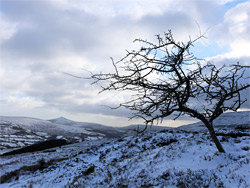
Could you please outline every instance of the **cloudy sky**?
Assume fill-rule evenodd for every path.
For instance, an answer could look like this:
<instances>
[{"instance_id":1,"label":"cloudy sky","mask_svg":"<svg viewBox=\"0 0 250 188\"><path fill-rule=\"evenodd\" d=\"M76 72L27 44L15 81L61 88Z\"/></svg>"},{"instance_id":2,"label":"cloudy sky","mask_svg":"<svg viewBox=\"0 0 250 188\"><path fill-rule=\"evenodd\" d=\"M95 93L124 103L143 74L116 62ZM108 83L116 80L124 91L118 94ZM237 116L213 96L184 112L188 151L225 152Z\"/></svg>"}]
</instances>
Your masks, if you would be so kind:
<instances>
[{"instance_id":1,"label":"cloudy sky","mask_svg":"<svg viewBox=\"0 0 250 188\"><path fill-rule=\"evenodd\" d=\"M49 119L62 116L75 120L100 123L108 125L117 126L140 123L140 120L128 121L129 112L125 109L111 110L104 105L115 106L124 100L124 95L117 93L108 93L98 94L100 87L91 84L91 80L79 79L64 74L64 72L78 76L88 76L87 70L94 72L109 72L112 70L110 56L117 60L126 54L125 49L134 49L132 41L136 38L142 38L154 41L154 36L170 29L178 40L186 40L190 37L195 38L199 33L199 26L201 31L206 31L207 40L196 43L196 48L192 50L197 57L205 58L214 63L234 63L239 61L243 64L250 63L250 2L241 0L0 0L0 109L0 114L10 116L25 116ZM188 122L180 121L166 121L164 125L178 125Z\"/></svg>"}]
</instances>

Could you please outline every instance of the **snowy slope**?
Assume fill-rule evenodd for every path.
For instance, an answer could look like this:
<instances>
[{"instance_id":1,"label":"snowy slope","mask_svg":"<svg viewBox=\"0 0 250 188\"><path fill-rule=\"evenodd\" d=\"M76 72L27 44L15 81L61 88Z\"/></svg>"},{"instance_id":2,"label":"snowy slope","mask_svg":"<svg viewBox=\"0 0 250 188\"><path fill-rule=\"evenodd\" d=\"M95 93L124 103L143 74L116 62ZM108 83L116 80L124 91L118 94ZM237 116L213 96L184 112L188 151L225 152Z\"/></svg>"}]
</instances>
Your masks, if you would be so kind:
<instances>
[{"instance_id":1,"label":"snowy slope","mask_svg":"<svg viewBox=\"0 0 250 188\"><path fill-rule=\"evenodd\" d=\"M171 127L161 126L151 125L153 126L149 125L148 124L146 131L145 128L146 126L142 124L136 125L131 125L123 127L122 127L119 129L125 131L127 136L130 136L137 135L139 131L140 132L144 130L144 132L158 132L164 130L170 130L175 128Z\"/></svg>"},{"instance_id":2,"label":"snowy slope","mask_svg":"<svg viewBox=\"0 0 250 188\"><path fill-rule=\"evenodd\" d=\"M68 125L77 126L92 127L92 128L99 127L97 128L102 127L107 127L109 126L105 126L100 124L85 122L79 122L70 120L63 117L60 117L56 119L48 120L48 121L59 124Z\"/></svg>"},{"instance_id":3,"label":"snowy slope","mask_svg":"<svg viewBox=\"0 0 250 188\"><path fill-rule=\"evenodd\" d=\"M214 127L217 128L227 128L232 127L230 128L239 127L249 127L250 129L250 111L243 111L241 112L231 112L225 113L220 116L216 119L214 121ZM203 124L202 122L197 122L197 123L186 125L178 127L178 129L185 130L195 131L206 130L206 128Z\"/></svg>"},{"instance_id":4,"label":"snowy slope","mask_svg":"<svg viewBox=\"0 0 250 188\"><path fill-rule=\"evenodd\" d=\"M211 142L209 135L205 132L197 133L187 132L179 130L167 130L156 133L147 133L142 135L125 137L119 139L91 141L61 147L39 152L22 154L11 156L0 157L0 170L1 188L38 187L44 188L65 187L173 187L240 187L250 187L250 159L249 130L233 130L234 133L239 136L232 137L232 128L227 131L223 130L224 137L218 136L227 153L218 153L215 146Z\"/></svg>"},{"instance_id":5,"label":"snowy slope","mask_svg":"<svg viewBox=\"0 0 250 188\"><path fill-rule=\"evenodd\" d=\"M120 132L121 131L117 128L103 125L95 123L86 122L82 122L74 121L67 119L63 117L60 117L60 118L49 120L47 121L51 121L49 122L65 125L69 125L67 126L74 127L85 128L87 130L92 130L92 131L94 130L99 131L103 130L108 131Z\"/></svg>"}]
</instances>

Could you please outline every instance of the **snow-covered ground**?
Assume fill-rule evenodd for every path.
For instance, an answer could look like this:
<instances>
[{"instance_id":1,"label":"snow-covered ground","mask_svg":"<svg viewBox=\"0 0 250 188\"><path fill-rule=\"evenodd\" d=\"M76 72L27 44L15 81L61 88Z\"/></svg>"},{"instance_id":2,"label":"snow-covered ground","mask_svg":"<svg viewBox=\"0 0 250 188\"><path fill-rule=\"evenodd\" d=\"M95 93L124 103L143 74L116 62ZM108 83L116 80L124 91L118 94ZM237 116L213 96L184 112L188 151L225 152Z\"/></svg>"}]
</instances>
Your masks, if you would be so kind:
<instances>
[{"instance_id":1,"label":"snow-covered ground","mask_svg":"<svg viewBox=\"0 0 250 188\"><path fill-rule=\"evenodd\" d=\"M175 187L250 187L250 156L249 129L238 129L228 128L224 130L220 130L220 136L218 136L227 153L218 153L215 146L206 132L197 133L180 130L168 130L157 132L151 132L136 136L129 136L118 139L89 141L33 153L29 153L10 156L5 156L0 158L0 166L1 188L10 187L47 187L45 188L69 187Z\"/></svg>"}]
</instances>

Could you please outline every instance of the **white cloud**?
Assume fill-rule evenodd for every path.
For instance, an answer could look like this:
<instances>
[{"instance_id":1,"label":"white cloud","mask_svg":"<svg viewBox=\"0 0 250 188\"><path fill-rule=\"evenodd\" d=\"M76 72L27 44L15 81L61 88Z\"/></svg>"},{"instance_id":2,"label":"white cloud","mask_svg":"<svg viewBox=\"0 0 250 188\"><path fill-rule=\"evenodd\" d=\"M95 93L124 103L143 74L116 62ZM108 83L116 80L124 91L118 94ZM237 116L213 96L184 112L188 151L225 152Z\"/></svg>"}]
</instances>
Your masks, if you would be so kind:
<instances>
[{"instance_id":1,"label":"white cloud","mask_svg":"<svg viewBox=\"0 0 250 188\"><path fill-rule=\"evenodd\" d=\"M211 35L212 40L216 41L219 45L226 46L230 48L228 52L224 53L211 57L205 58L209 61L215 63L220 66L226 64L226 65L235 64L238 62L242 65L249 65L250 59L249 48L250 50L250 40L249 36L250 30L250 2L243 2L230 9L225 13L223 22L218 25L215 29L211 30L210 37ZM249 94L250 90L248 89L241 93L241 98L249 100ZM242 108L249 109L250 105L249 101L248 101L242 105ZM248 83L249 79L241 80L242 83ZM247 71L246 75L250 73Z\"/></svg>"},{"instance_id":2,"label":"white cloud","mask_svg":"<svg viewBox=\"0 0 250 188\"><path fill-rule=\"evenodd\" d=\"M15 106L20 108L23 109L27 109L40 108L44 106L45 104L44 102L33 99L35 98L28 97L24 97L10 96L6 96L1 99L1 102L5 104L7 106L12 107L10 106Z\"/></svg>"},{"instance_id":3,"label":"white cloud","mask_svg":"<svg viewBox=\"0 0 250 188\"><path fill-rule=\"evenodd\" d=\"M17 31L17 25L18 25L17 23L13 23L9 21L0 13L0 29L1 27L0 34L0 45L2 41L10 39Z\"/></svg>"},{"instance_id":4,"label":"white cloud","mask_svg":"<svg viewBox=\"0 0 250 188\"><path fill-rule=\"evenodd\" d=\"M250 17L250 2L246 2L238 5L230 10L225 14L225 18L224 21L226 25L228 28L229 34L234 37L238 37L241 36L245 38L245 39L249 39L248 34L249 34L250 22L249 23Z\"/></svg>"},{"instance_id":5,"label":"white cloud","mask_svg":"<svg viewBox=\"0 0 250 188\"><path fill-rule=\"evenodd\" d=\"M231 47L232 51L230 52L229 56L241 58L240 57L248 56L250 59L250 52L249 54L250 45L250 41L247 41L243 39L239 38L238 39L233 42L232 41Z\"/></svg>"},{"instance_id":6,"label":"white cloud","mask_svg":"<svg viewBox=\"0 0 250 188\"><path fill-rule=\"evenodd\" d=\"M240 1L238 0L219 0L218 2L223 5L223 4L232 3L230 2Z\"/></svg>"},{"instance_id":7,"label":"white cloud","mask_svg":"<svg viewBox=\"0 0 250 188\"><path fill-rule=\"evenodd\" d=\"M73 0L64 0L62 1L58 0L50 2L55 6L59 7L57 6L59 5L61 9L69 9L80 10L94 15L98 15L102 17L104 16L110 18L115 17L121 15L126 15L132 17L134 18L132 19L139 19L144 16L150 14L160 14L171 7L174 8L175 3L176 5L176 0L160 0L156 1L146 0L129 0L125 1L121 0L89 0L85 1Z\"/></svg>"},{"instance_id":8,"label":"white cloud","mask_svg":"<svg viewBox=\"0 0 250 188\"><path fill-rule=\"evenodd\" d=\"M223 23L219 24L213 31L212 37L220 44L222 45L226 45L230 46L231 50L230 54L226 54L234 57L249 56L249 52L250 40L249 36L250 30L250 2L246 2L244 3L239 4L226 12L225 14Z\"/></svg>"}]
</instances>

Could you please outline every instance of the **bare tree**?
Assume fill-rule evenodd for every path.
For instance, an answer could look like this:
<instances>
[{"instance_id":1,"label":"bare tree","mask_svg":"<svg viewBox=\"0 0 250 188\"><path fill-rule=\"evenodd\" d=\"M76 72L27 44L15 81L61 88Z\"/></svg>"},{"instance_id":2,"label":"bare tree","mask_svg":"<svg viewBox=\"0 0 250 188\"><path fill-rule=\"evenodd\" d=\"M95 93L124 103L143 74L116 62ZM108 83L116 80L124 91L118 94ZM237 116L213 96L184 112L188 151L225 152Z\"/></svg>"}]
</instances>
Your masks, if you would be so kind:
<instances>
[{"instance_id":1,"label":"bare tree","mask_svg":"<svg viewBox=\"0 0 250 188\"><path fill-rule=\"evenodd\" d=\"M133 111L133 118L139 117L145 120L146 125L161 122L166 117L172 114L176 116L175 119L184 114L198 119L204 123L208 130L219 152L225 152L215 133L213 125L213 121L224 112L228 110L237 111L247 99L241 99L241 91L247 89L250 85L247 81L244 83L247 67L236 64L228 66L224 65L218 69L214 64L195 58L190 49L196 41L201 39L205 36L201 35L193 41L190 37L189 42L176 42L170 30L162 36L156 35L157 43L152 43L146 40L136 39L135 42L141 42L142 46L139 50L128 51L126 56L117 62L112 61L114 68L114 73L104 73L92 74L91 78L94 79L94 83L103 81L108 82L103 85L101 92L109 90L124 91L128 91L132 92L130 100L119 105Z\"/></svg>"}]
</instances>

